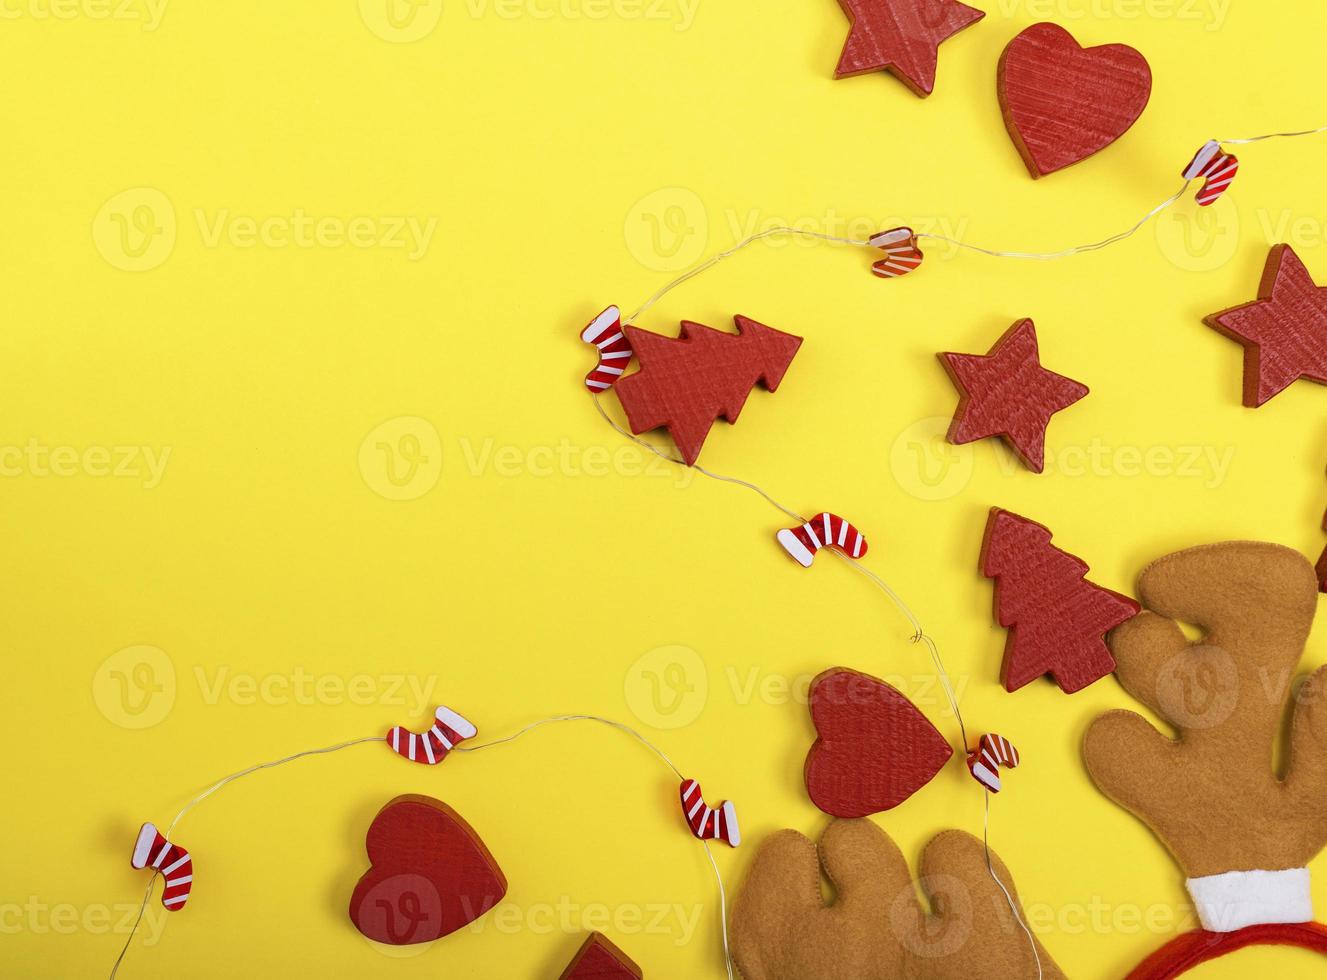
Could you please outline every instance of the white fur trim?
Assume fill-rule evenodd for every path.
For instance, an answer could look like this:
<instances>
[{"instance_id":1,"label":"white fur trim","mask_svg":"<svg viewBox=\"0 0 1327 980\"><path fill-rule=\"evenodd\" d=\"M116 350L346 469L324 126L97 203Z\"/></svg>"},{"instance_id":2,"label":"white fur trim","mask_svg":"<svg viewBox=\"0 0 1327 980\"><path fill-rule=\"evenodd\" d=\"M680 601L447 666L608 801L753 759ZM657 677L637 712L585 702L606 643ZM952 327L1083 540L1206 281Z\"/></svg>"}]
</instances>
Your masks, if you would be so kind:
<instances>
[{"instance_id":1,"label":"white fur trim","mask_svg":"<svg viewBox=\"0 0 1327 980\"><path fill-rule=\"evenodd\" d=\"M791 530L784 529L779 531L775 537L788 553L793 558L804 567L808 568L812 567L814 555L801 542Z\"/></svg>"},{"instance_id":2,"label":"white fur trim","mask_svg":"<svg viewBox=\"0 0 1327 980\"><path fill-rule=\"evenodd\" d=\"M131 866L136 869L141 869L146 867L151 855L152 848L156 838L157 830L154 824L149 822L142 825L131 858Z\"/></svg>"},{"instance_id":3,"label":"white fur trim","mask_svg":"<svg viewBox=\"0 0 1327 980\"><path fill-rule=\"evenodd\" d=\"M1185 884L1195 903L1203 928L1209 931L1227 933L1250 926L1263 924L1308 922L1313 920L1309 872L1307 867L1275 871L1257 870L1239 871L1188 879Z\"/></svg>"}]
</instances>

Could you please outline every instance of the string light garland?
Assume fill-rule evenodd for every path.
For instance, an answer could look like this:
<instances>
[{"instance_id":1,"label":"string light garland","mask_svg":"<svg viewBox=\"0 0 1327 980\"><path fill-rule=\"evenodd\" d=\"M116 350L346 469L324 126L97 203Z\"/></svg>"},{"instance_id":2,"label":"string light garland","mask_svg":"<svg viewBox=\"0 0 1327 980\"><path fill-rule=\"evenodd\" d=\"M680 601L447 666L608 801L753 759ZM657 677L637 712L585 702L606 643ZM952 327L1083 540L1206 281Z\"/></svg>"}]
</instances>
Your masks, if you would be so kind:
<instances>
[{"instance_id":1,"label":"string light garland","mask_svg":"<svg viewBox=\"0 0 1327 980\"><path fill-rule=\"evenodd\" d=\"M601 403L600 395L613 387L633 355L624 333L624 327L636 325L642 316L672 291L757 242L773 237L787 235L883 251L886 256L873 264L872 273L887 280L908 275L923 264L922 242L935 242L994 258L1036 261L1052 261L1101 250L1131 238L1155 218L1181 201L1195 181L1203 182L1195 199L1199 207L1213 206L1229 188L1239 170L1239 160L1225 148L1276 139L1316 135L1327 132L1327 125L1317 128L1207 141L1181 171L1182 186L1123 230L1097 241L1049 251L1010 250L983 246L949 236L922 232L905 227L891 228L865 239L838 236L785 226L764 229L707 258L663 285L624 320L616 307L610 307L582 331L581 338L599 349L599 365L585 380L597 413L619 434L658 457L676 465L687 466L687 461L634 434L613 419ZM985 734L976 747L972 747L953 686L937 646L902 597L880 576L860 562L865 547L843 550L826 549L881 590L912 627L911 642L925 644L956 722L972 776L981 785L983 796L983 842L988 872L1006 898L1012 914L1032 948L1039 980L1044 976L1035 940L1008 888L995 871L990 843L990 796L999 786L998 776L980 762L981 754L994 752L992 760L1008 766L1018 765L1018 753L1000 736ZM795 548L785 537L797 534L791 530L780 531L779 542L801 563L809 566L812 555L830 540L828 534L816 537L812 523L754 482L712 471L694 462L690 467L708 478L746 488L808 530L815 547L807 547L803 536ZM845 529L851 526L830 514L821 514L815 520L833 518Z\"/></svg>"},{"instance_id":2,"label":"string light garland","mask_svg":"<svg viewBox=\"0 0 1327 980\"><path fill-rule=\"evenodd\" d=\"M513 743L535 730L558 723L589 722L615 729L631 737L653 753L681 783L684 808L688 797L688 789L693 787L692 796L700 791L698 785L683 775L682 771L660 747L631 726L611 718L592 714L559 714L537 719L508 734L472 745L454 744L447 752L473 753ZM330 754L368 743L385 743L399 754L404 754L391 744L396 728L386 736L376 735L357 738L320 748L301 751L273 760L255 764L222 777L185 803L160 835L169 841L185 816L196 807L230 784L261 771L277 768L307 758ZM710 839L697 834L693 826L692 833L699 838L714 876L719 896L721 931L725 964L729 980L734 980L735 975L729 940L726 891L722 875L710 847ZM166 878L163 869L151 865L153 871L134 922L109 974L109 980L115 980L145 915L158 878Z\"/></svg>"},{"instance_id":3,"label":"string light garland","mask_svg":"<svg viewBox=\"0 0 1327 980\"><path fill-rule=\"evenodd\" d=\"M1097 241L1048 251L1010 250L979 245L954 237L900 227L885 230L865 239L837 236L786 226L773 227L750 235L681 274L654 293L622 323L633 324L668 293L735 254L766 238L787 235L885 252L886 258L874 264L872 271L881 278L898 278L911 272L922 264L921 242L933 242L991 257L1035 261L1052 261L1101 250L1131 238L1153 219L1181 201L1195 181L1204 181L1196 200L1199 207L1212 206L1231 185L1238 167L1238 159L1224 152L1224 147L1254 144L1275 139L1311 136L1327 132L1327 125L1319 128L1272 133L1250 137L1212 140L1203 145L1181 172L1182 186L1123 230Z\"/></svg>"},{"instance_id":4,"label":"string light garland","mask_svg":"<svg viewBox=\"0 0 1327 980\"><path fill-rule=\"evenodd\" d=\"M1049 261L1103 249L1131 238L1153 219L1182 200L1195 180L1203 182L1196 199L1198 207L1213 205L1232 184L1241 163L1226 147L1248 145L1275 139L1311 136L1327 132L1327 126L1210 141L1202 146L1182 172L1183 186L1125 229L1101 240L1052 251L1024 251L990 248L948 236L898 227L860 240L781 226L754 233L676 277L649 297L623 322L612 307L586 329L581 336L600 350L600 364L586 381L595 409L615 431L655 455L676 465L687 466L686 461L631 433L612 418L600 402L599 395L613 386L632 356L619 328L633 324L668 293L760 240L783 234L885 252L871 269L880 278L900 278L923 265L922 242L934 242L996 258ZM886 580L858 560L866 554L864 545L846 552L830 547L825 548L880 590L911 627L910 643L925 645L949 704L970 769L983 791L983 841L988 872L1005 897L1036 958L1038 980L1044 975L1035 940L1011 893L994 868L990 843L990 796L1000 786L990 767L973 761L976 754L996 746L996 761L1010 767L1017 765L1018 753L996 736L985 735L973 750L954 688L937 645L907 603ZM390 737L374 735L300 752L246 767L219 779L185 803L161 835L155 835L152 842L162 848L155 864L138 865L153 869L138 914L109 973L115 980L144 916L158 877L164 877L160 864L174 832L187 814L231 783L265 770L375 742L389 742ZM629 725L591 713L547 716L494 740L471 745L448 745L448 750L470 753L512 743L538 728L557 723L587 721L620 730L651 750L682 783L683 806L699 797L699 790L657 745ZM735 976L729 941L726 890L708 840L723 838L716 810L705 807L705 819L692 823L691 830L703 846L719 892L724 959L729 980ZM693 464L692 468L708 478L751 490L788 518L809 529L811 523L756 483ZM818 548L835 543L811 534L810 543L789 528L779 538L794 557L805 551L807 564ZM851 525L829 513L815 518L833 519L845 535ZM794 536L800 542L795 549L782 536ZM736 844L735 825L729 842Z\"/></svg>"}]
</instances>

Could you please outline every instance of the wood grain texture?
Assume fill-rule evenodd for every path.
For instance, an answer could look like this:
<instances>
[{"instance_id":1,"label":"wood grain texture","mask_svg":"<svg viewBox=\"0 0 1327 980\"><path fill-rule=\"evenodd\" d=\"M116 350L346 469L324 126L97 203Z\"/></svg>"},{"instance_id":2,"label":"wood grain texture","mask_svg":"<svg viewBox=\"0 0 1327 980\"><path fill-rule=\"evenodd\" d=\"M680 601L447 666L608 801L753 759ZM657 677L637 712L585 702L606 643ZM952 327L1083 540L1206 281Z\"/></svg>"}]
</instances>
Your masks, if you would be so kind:
<instances>
[{"instance_id":1,"label":"wood grain texture","mask_svg":"<svg viewBox=\"0 0 1327 980\"><path fill-rule=\"evenodd\" d=\"M997 87L1005 124L1033 179L1061 170L1094 154L1121 137L1141 115L1150 98L1152 75L1146 59L1135 49L1119 43L1083 49L1069 32L1055 24L1039 22L1016 36L1006 47L998 64Z\"/></svg>"},{"instance_id":2,"label":"wood grain texture","mask_svg":"<svg viewBox=\"0 0 1327 980\"><path fill-rule=\"evenodd\" d=\"M818 735L805 760L804 777L809 796L819 809L834 816L853 818L892 809L910 798L940 771L952 755L952 748L932 723L899 691L875 677L845 668L834 668L821 673L812 682L809 693L810 714Z\"/></svg>"},{"instance_id":3,"label":"wood grain texture","mask_svg":"<svg viewBox=\"0 0 1327 980\"><path fill-rule=\"evenodd\" d=\"M1136 615L1140 607L1134 600L1086 581L1087 563L1051 545L1052 534L1046 527L1008 511L993 507L989 516L981 553L981 572L995 581L995 607L997 622L1008 629L1002 672L1005 689L1011 693L1049 672L1066 694L1072 694L1114 671L1116 665L1103 634Z\"/></svg>"},{"instance_id":4,"label":"wood grain texture","mask_svg":"<svg viewBox=\"0 0 1327 980\"><path fill-rule=\"evenodd\" d=\"M573 959L560 976L558 980L643 980L642 969L620 949L599 932L593 932L587 938Z\"/></svg>"},{"instance_id":5,"label":"wood grain texture","mask_svg":"<svg viewBox=\"0 0 1327 980\"><path fill-rule=\"evenodd\" d=\"M1259 407L1300 378L1327 384L1327 287L1317 286L1301 260L1288 244L1277 244L1270 249L1259 288L1257 300L1210 315L1204 319L1207 324L1244 347L1243 404L1248 407Z\"/></svg>"},{"instance_id":6,"label":"wood grain texture","mask_svg":"<svg viewBox=\"0 0 1327 980\"><path fill-rule=\"evenodd\" d=\"M392 945L409 945L433 941L455 931L491 910L505 895L508 881L475 830L447 804L423 795L404 795L389 801L375 817L365 837L371 867L359 880L350 899L349 914L357 929L371 940Z\"/></svg>"},{"instance_id":7,"label":"wood grain texture","mask_svg":"<svg viewBox=\"0 0 1327 980\"><path fill-rule=\"evenodd\" d=\"M678 338L670 338L629 325L624 329L641 369L619 380L614 387L634 434L666 426L687 465L694 465L714 420L721 417L735 424L752 388L759 382L770 392L776 391L803 340L739 315L735 317L736 335L684 320Z\"/></svg>"},{"instance_id":8,"label":"wood grain texture","mask_svg":"<svg viewBox=\"0 0 1327 980\"><path fill-rule=\"evenodd\" d=\"M954 0L839 0L852 25L834 75L841 78L883 70L890 72L919 97L927 97L934 90L939 44L984 17L984 12Z\"/></svg>"},{"instance_id":9,"label":"wood grain texture","mask_svg":"<svg viewBox=\"0 0 1327 980\"><path fill-rule=\"evenodd\" d=\"M1045 369L1040 365L1038 341L1033 320L1023 319L1014 324L986 355L943 353L938 357L962 396L947 437L953 444L963 444L993 436L1001 437L1025 466L1037 473L1044 471L1046 429L1052 416L1090 393L1083 384Z\"/></svg>"}]
</instances>

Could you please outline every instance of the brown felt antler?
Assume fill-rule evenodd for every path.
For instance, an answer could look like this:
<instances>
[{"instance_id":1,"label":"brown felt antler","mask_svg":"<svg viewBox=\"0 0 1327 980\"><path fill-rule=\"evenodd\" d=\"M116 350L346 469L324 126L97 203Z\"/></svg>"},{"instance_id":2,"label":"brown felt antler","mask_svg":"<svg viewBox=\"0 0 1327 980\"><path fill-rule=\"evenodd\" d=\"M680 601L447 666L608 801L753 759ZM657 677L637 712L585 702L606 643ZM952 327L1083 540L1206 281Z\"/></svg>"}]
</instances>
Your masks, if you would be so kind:
<instances>
[{"instance_id":1,"label":"brown felt antler","mask_svg":"<svg viewBox=\"0 0 1327 980\"><path fill-rule=\"evenodd\" d=\"M1014 918L1008 900L988 871L983 843L960 830L941 833L925 847L920 864L922 889L933 911L924 911L906 860L892 840L868 820L841 820L830 823L817 846L796 831L781 831L763 841L732 911L732 952L744 980L936 980L1035 980L1039 973L1029 938ZM1063 974L1038 943L1042 976L1047 980L1063 980ZM1016 904L1018 900L1011 876L999 858L992 856L992 865ZM827 906L821 894L821 867L835 889L834 901Z\"/></svg>"},{"instance_id":2,"label":"brown felt antler","mask_svg":"<svg viewBox=\"0 0 1327 980\"><path fill-rule=\"evenodd\" d=\"M1139 589L1148 611L1114 629L1109 641L1124 689L1180 731L1177 740L1165 736L1135 712L1112 711L1094 720L1085 737L1086 766L1100 790L1148 824L1179 860L1206 930L1226 932L1262 923L1311 921L1307 863L1327 842L1327 680L1327 668L1320 669L1298 690L1283 778L1274 771L1274 754L1316 605L1317 587L1313 566L1299 553L1274 544L1230 542L1186 550L1161 558L1141 573ZM1205 636L1191 644L1175 621L1199 626Z\"/></svg>"}]
</instances>

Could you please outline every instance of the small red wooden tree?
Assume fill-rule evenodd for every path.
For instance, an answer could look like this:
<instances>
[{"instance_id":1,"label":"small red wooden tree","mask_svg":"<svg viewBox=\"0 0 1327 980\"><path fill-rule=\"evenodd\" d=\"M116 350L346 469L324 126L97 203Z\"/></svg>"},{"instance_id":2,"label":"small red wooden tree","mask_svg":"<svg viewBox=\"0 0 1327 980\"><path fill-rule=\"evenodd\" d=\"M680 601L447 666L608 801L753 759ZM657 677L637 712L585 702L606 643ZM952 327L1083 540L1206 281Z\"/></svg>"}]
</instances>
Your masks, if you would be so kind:
<instances>
[{"instance_id":1,"label":"small red wooden tree","mask_svg":"<svg viewBox=\"0 0 1327 980\"><path fill-rule=\"evenodd\" d=\"M1014 691L1049 672L1065 693L1074 693L1114 671L1116 664L1104 640L1104 633L1136 615L1141 608L1134 600L1086 581L1087 563L1051 545L1052 534L1045 526L995 507L989 516L981 557L982 574L995 580L995 607L999 624L1009 629L1001 677L1008 692Z\"/></svg>"},{"instance_id":2,"label":"small red wooden tree","mask_svg":"<svg viewBox=\"0 0 1327 980\"><path fill-rule=\"evenodd\" d=\"M775 392L803 340L739 315L734 318L739 332L734 335L693 322L683 321L679 338L670 338L631 326L624 328L641 368L634 374L621 378L614 387L634 434L666 426L687 465L694 465L716 417L735 423L751 389L758 383Z\"/></svg>"}]
</instances>

